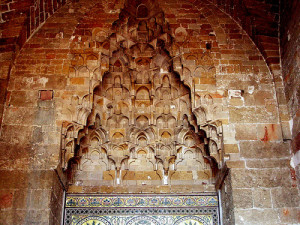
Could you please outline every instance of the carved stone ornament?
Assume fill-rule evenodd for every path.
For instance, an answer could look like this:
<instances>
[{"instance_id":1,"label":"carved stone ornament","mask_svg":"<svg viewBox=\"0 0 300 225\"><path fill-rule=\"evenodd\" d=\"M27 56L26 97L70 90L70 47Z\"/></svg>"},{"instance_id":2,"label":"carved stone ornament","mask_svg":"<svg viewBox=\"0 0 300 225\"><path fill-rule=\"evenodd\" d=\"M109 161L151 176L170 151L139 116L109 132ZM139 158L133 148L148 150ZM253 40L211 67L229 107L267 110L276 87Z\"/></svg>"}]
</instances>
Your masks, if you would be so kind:
<instances>
[{"instance_id":1,"label":"carved stone ornament","mask_svg":"<svg viewBox=\"0 0 300 225\"><path fill-rule=\"evenodd\" d=\"M130 184L129 180L142 180L141 185L148 183L166 185L179 180L188 180L187 182L199 182L203 184L212 184L217 171L222 165L222 127L220 122L212 122L208 115L209 111L208 107L212 102L212 98L208 96L197 96L194 90L194 84L193 77L201 77L201 70L207 79L215 79L213 74L213 63L208 54L194 58L185 56L181 51L181 47L187 38L187 31L183 28L177 29L173 35L164 18L164 14L157 3L149 0L138 4L134 1L128 1L119 16L118 20L113 23L111 34L102 33L101 28L95 28L91 35L93 40L91 44L83 46L81 51L74 51L70 73L70 77L86 77L90 90L83 96L74 96L69 109L72 113L72 118L63 124L62 135L62 151L61 166L68 173L70 184L86 186Z\"/></svg>"}]
</instances>

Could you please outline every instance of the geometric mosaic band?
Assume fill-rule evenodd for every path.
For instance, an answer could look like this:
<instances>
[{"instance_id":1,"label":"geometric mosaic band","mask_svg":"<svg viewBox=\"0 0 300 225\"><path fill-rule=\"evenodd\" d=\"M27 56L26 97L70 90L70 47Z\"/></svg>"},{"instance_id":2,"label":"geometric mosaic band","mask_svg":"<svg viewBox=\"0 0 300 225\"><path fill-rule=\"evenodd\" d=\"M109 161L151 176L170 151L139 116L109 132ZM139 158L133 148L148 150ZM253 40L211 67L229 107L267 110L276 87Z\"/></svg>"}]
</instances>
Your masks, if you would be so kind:
<instances>
[{"instance_id":1,"label":"geometric mosaic band","mask_svg":"<svg viewBox=\"0 0 300 225\"><path fill-rule=\"evenodd\" d=\"M217 225L219 220L218 207L218 199L216 195L67 195L66 200L64 220L64 225Z\"/></svg>"},{"instance_id":2,"label":"geometric mosaic band","mask_svg":"<svg viewBox=\"0 0 300 225\"><path fill-rule=\"evenodd\" d=\"M103 208L115 207L119 208L120 207L207 207L205 206L211 207L218 206L218 200L217 196L213 195L189 195L181 196L179 195L175 196L171 195L167 196L166 195L162 196L152 195L154 196L140 196L136 195L132 196L111 196L105 195L101 196L97 195L93 196L88 196L68 195L66 198L66 208L70 207L74 208L79 207L105 207Z\"/></svg>"}]
</instances>

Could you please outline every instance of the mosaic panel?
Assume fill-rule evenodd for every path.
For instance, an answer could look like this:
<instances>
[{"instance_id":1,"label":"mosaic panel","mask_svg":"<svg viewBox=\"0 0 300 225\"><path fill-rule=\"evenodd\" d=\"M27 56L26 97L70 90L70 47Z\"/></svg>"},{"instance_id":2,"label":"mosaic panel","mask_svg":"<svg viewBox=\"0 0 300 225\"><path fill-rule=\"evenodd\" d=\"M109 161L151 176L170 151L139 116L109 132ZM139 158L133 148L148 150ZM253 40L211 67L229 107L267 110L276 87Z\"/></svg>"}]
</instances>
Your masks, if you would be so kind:
<instances>
[{"instance_id":1,"label":"mosaic panel","mask_svg":"<svg viewBox=\"0 0 300 225\"><path fill-rule=\"evenodd\" d=\"M218 201L217 196L211 195L192 195L178 196L156 195L150 196L136 195L132 196L126 195L120 195L116 196L108 195L91 195L87 196L83 195L68 195L66 198L66 202L64 224L67 225L148 225L213 225L218 224Z\"/></svg>"},{"instance_id":2,"label":"mosaic panel","mask_svg":"<svg viewBox=\"0 0 300 225\"><path fill-rule=\"evenodd\" d=\"M66 207L127 207L202 207L209 206L214 207L218 206L217 196L159 196L154 196L67 196L66 203Z\"/></svg>"}]
</instances>

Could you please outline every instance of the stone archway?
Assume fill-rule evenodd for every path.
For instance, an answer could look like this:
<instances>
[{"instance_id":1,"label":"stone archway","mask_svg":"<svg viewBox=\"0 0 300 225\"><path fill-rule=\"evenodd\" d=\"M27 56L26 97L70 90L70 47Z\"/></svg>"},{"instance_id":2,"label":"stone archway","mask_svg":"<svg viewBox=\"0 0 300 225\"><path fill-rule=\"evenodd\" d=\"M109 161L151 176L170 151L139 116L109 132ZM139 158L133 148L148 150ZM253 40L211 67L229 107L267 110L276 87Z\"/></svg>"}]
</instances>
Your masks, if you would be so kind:
<instances>
[{"instance_id":1,"label":"stone archway","mask_svg":"<svg viewBox=\"0 0 300 225\"><path fill-rule=\"evenodd\" d=\"M2 48L9 51L3 53L5 63L3 69L10 71L1 90L3 115L0 131L1 155L1 197L1 219L7 224L60 224L63 190L68 186L68 193L127 193L132 192L179 193L184 191L190 193L221 189L224 224L259 224L263 221L272 224L297 223L299 200L295 172L290 166L289 122L291 118L287 109L293 108L285 103L278 57L278 38L259 37L258 42L252 42L248 34L233 18L244 18L239 7L228 7L225 11L209 0L189 1L158 1L163 13L158 13L152 21L146 22L156 12L161 12L156 3L140 0L126 2L125 11L120 11L125 0L92 1L91 0L70 1L53 14L53 5L60 1L49 1L48 7L43 4L35 4L33 11L31 6L8 1L2 6L10 11L2 14L25 16L24 11L41 13L30 13L31 21L24 21L30 28L37 29L13 60L11 53L18 38L2 38ZM112 90L122 90L112 101L119 101L123 94L123 72L139 66L148 71L153 60L146 56L133 57L131 53L126 53L132 42L126 42L127 35L117 32L118 27L133 27L142 42L147 40L149 28L157 23L166 25L153 34L157 41L148 44L164 51L155 55L162 55L159 72L165 75L156 77L162 97L158 97L148 84L151 73L138 73L134 88L129 88L130 104L126 100L117 104L104 102L105 110L97 108L93 97L97 97L101 106L103 76L114 77ZM283 74L286 79L283 83L288 83L295 73L290 74L290 57L293 52L296 31L283 36L283 46L288 52L282 51ZM181 101L179 106L165 107L164 102L173 101L177 82L173 82L172 77L178 77L181 85L189 92L188 101ZM175 129L168 129L174 125L187 128L187 133L181 133L180 139L188 148L173 153L168 141L174 137ZM107 119L114 129L132 123L142 131L129 130L134 136L129 136L122 130L107 133ZM12 20L3 17L7 22L0 24L9 28L5 34L24 37L10 21L24 22L15 16ZM162 115L156 118L146 115L150 101L156 98L163 102L155 105ZM137 103L143 103L137 107L144 112L134 117L120 116ZM222 168L216 179L213 173L209 179L202 165L212 170ZM100 146L108 142L120 143L110 152ZM181 119L169 112L180 112L187 109L192 110ZM271 11L261 1L255 1L260 5L262 13ZM267 57L261 54L256 45L260 41L264 42L258 47L268 51ZM138 147L131 148L127 154L128 146L121 143L134 139L130 143ZM69 185L65 185L61 167L68 176ZM157 140L161 145L152 147L148 140ZM45 12L50 12L52 16L43 24ZM186 161L189 161L198 166L188 169ZM155 118L155 129L146 129L147 123L150 127ZM126 153L119 163L117 153ZM112 113L111 117L103 117L103 111ZM193 140L198 140L199 148L194 148ZM169 159L163 157L166 152L172 153ZM266 64L272 64L273 76ZM96 174L90 173L94 168L100 168ZM128 15L137 16L137 20L129 19ZM263 30L271 24L262 23ZM129 67L131 60L135 62L134 67ZM144 164L142 172L137 167ZM131 98L138 91L137 99ZM171 86L171 98L167 90ZM157 157L152 153L159 149ZM12 6L17 6L19 10L14 11ZM289 35L292 39L285 45ZM296 17L290 17L293 24ZM229 1L222 1L223 6ZM265 16L278 14L274 12Z\"/></svg>"}]
</instances>

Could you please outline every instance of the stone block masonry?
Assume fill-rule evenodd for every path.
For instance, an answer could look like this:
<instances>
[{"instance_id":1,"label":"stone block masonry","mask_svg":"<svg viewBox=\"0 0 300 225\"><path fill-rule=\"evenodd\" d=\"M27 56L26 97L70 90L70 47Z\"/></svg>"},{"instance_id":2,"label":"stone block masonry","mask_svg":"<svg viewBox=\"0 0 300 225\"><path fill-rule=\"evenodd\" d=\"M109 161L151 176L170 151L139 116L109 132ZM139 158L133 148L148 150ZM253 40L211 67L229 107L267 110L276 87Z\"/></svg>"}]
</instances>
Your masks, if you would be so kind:
<instances>
[{"instance_id":1,"label":"stone block masonry","mask_svg":"<svg viewBox=\"0 0 300 225\"><path fill-rule=\"evenodd\" d=\"M0 171L1 224L59 224L63 187L70 193L153 193L184 194L221 191L224 224L299 224L299 196L295 169L290 166L291 149L297 160L298 145L297 62L298 30L296 26L298 18L295 13L288 21L289 33L282 28L281 56L278 49L278 39L274 32L277 28L278 4L265 1L244 1L244 7L233 7L229 1L212 2L203 0L195 1L95 1L81 0L67 3L47 1L44 8L34 6L34 11L30 11L33 2L21 1L19 5L12 1L1 2L2 17L1 61L0 108L3 112L0 139ZM14 55L23 26L28 27L21 51ZM269 22L263 24L253 18L265 10ZM43 12L53 12L44 24L41 18ZM233 15L239 23L245 23L242 27L227 14ZM17 14L21 9L28 10L28 14ZM221 3L226 5L225 12L221 10ZM12 7L20 7L13 10L15 17L11 16ZM289 121L293 121L291 135ZM290 3L295 10L298 5ZM248 11L250 18L243 16Z\"/></svg>"}]
</instances>

